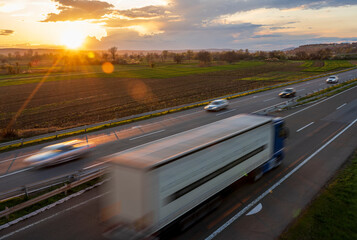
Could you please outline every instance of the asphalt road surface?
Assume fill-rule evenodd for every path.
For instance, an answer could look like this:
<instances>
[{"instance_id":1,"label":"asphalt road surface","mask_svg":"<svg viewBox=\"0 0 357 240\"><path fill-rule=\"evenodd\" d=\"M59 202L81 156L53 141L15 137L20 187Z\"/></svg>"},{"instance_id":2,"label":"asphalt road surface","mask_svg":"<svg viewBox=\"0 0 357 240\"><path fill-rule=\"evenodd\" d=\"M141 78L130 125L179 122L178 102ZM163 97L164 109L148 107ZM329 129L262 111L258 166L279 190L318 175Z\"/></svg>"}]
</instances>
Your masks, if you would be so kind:
<instances>
[{"instance_id":1,"label":"asphalt road surface","mask_svg":"<svg viewBox=\"0 0 357 240\"><path fill-rule=\"evenodd\" d=\"M251 113L258 112L281 103L287 100L279 98L278 94L284 88L280 88L251 95L231 100L228 109L218 112L206 112L201 108L197 108L142 121L77 137L97 144L96 150L89 157L53 167L39 170L32 169L23 160L43 147L50 144L48 143L38 145L0 154L0 192L4 192L17 187L73 172L77 170L98 167L104 163L100 161L102 157L114 153L151 141L184 131L228 117L241 113ZM324 77L293 85L297 92L297 96L303 96L308 93L324 88L329 85L325 83L326 76ZM357 69L338 74L340 81L345 81L357 77Z\"/></svg>"},{"instance_id":2,"label":"asphalt road surface","mask_svg":"<svg viewBox=\"0 0 357 240\"><path fill-rule=\"evenodd\" d=\"M356 147L357 139L357 86L344 92L317 103L276 114L284 117L290 130L290 135L286 145L286 157L281 166L265 175L258 182L251 184L242 179L231 187L221 206L185 232L177 236L172 236L173 239L275 239L311 200L341 166ZM99 157L183 131L240 113L254 112L282 101L277 95L280 90L276 89L271 91L249 96L232 101L229 109L216 113L210 113L195 109L134 124L125 128L112 129L86 137L93 140L100 139L97 149L90 158L42 170L31 170L21 162L21 156L35 151L38 146L19 150L2 155L2 164L8 164L8 169L15 169L4 172L0 179L2 190L61 174L81 168L101 164ZM102 193L99 188L70 201L0 232L1 239L104 239L101 234L106 226L100 224L98 215ZM321 78L294 86L301 94L320 88L326 78ZM339 75L340 79L346 78L351 79L356 70Z\"/></svg>"}]
</instances>

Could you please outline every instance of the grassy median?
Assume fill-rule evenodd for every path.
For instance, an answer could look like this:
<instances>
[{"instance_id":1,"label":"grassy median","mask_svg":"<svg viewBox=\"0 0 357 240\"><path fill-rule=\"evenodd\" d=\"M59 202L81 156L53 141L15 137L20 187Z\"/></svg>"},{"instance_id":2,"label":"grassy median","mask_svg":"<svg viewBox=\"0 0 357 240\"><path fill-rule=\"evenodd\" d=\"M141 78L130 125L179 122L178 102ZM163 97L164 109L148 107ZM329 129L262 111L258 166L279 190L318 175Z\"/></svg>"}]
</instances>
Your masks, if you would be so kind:
<instances>
[{"instance_id":1,"label":"grassy median","mask_svg":"<svg viewBox=\"0 0 357 240\"><path fill-rule=\"evenodd\" d=\"M333 181L331 182L302 214L296 222L292 225L290 229L281 236L279 240L291 240L296 239L300 240L319 239L339 239L344 240L353 239L357 239L357 149L351 158L348 162L346 167L340 171Z\"/></svg>"}]
</instances>

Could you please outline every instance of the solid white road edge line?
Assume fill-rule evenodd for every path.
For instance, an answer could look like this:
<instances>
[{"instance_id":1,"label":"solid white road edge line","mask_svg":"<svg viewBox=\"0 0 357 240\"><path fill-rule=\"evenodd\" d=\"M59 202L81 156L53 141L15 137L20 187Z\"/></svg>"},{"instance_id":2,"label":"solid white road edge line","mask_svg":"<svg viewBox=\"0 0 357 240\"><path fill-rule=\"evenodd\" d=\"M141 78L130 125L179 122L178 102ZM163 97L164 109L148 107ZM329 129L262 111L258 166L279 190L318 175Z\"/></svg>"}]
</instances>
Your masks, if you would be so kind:
<instances>
[{"instance_id":1,"label":"solid white road edge line","mask_svg":"<svg viewBox=\"0 0 357 240\"><path fill-rule=\"evenodd\" d=\"M146 134L142 135L132 138L128 139L130 140L133 140L144 137L154 134L159 133L165 131L165 129L161 129L163 130L160 130Z\"/></svg>"},{"instance_id":2,"label":"solid white road edge line","mask_svg":"<svg viewBox=\"0 0 357 240\"><path fill-rule=\"evenodd\" d=\"M86 189L80 191L49 205L29 214L22 217L6 224L0 226L0 230L2 230L20 221L21 221L38 214L42 212L66 201L74 197L78 196L82 194L86 191L91 189L102 184L104 182L101 182ZM83 205L91 201L99 198L109 193L107 192L97 196L80 203L64 210L56 213L50 216L33 223L0 237L0 240L4 239L22 231L27 229L40 223L55 217L65 212L66 212Z\"/></svg>"},{"instance_id":3,"label":"solid white road edge line","mask_svg":"<svg viewBox=\"0 0 357 240\"><path fill-rule=\"evenodd\" d=\"M9 161L13 161L15 159L19 159L27 157L33 155L32 152L31 154L21 155L17 157L13 158L15 157L11 158L10 158L3 160L1 160L0 163L3 163Z\"/></svg>"},{"instance_id":4,"label":"solid white road edge line","mask_svg":"<svg viewBox=\"0 0 357 240\"><path fill-rule=\"evenodd\" d=\"M351 127L355 123L357 122L357 119L356 119L351 123L322 146L297 166L272 186L250 203L243 209L235 215L205 239L206 240L211 240L225 229L245 213L251 208L254 206L262 199L287 179L304 165L311 159L321 151L338 137Z\"/></svg>"},{"instance_id":5,"label":"solid white road edge line","mask_svg":"<svg viewBox=\"0 0 357 240\"><path fill-rule=\"evenodd\" d=\"M222 115L228 113L232 112L233 111L238 110L236 109L232 109L221 113L216 114L216 116Z\"/></svg>"},{"instance_id":6,"label":"solid white road edge line","mask_svg":"<svg viewBox=\"0 0 357 240\"><path fill-rule=\"evenodd\" d=\"M32 169L33 169L33 167L29 167L29 168L22 169L18 171L11 172L7 174L3 175L0 176L0 178L2 178L16 174L22 172Z\"/></svg>"},{"instance_id":7,"label":"solid white road edge line","mask_svg":"<svg viewBox=\"0 0 357 240\"><path fill-rule=\"evenodd\" d=\"M83 167L84 170L88 170L88 169L102 165L110 161L108 160L106 161L104 161L91 165L84 168Z\"/></svg>"},{"instance_id":8,"label":"solid white road edge line","mask_svg":"<svg viewBox=\"0 0 357 240\"><path fill-rule=\"evenodd\" d=\"M306 128L314 123L315 122L312 122L308 124L301 128L296 131L297 132L298 132Z\"/></svg>"},{"instance_id":9,"label":"solid white road edge line","mask_svg":"<svg viewBox=\"0 0 357 240\"><path fill-rule=\"evenodd\" d=\"M264 102L270 101L277 98L275 96L274 98L270 98L265 100L262 101Z\"/></svg>"}]
</instances>

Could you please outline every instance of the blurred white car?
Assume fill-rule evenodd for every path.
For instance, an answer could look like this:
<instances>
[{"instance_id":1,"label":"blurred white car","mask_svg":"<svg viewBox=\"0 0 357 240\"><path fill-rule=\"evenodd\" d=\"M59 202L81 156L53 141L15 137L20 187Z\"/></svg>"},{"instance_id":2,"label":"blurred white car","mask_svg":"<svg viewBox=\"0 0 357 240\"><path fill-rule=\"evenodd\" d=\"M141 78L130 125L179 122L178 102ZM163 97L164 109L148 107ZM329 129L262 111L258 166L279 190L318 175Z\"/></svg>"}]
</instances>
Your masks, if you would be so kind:
<instances>
[{"instance_id":1,"label":"blurred white car","mask_svg":"<svg viewBox=\"0 0 357 240\"><path fill-rule=\"evenodd\" d=\"M205 106L204 109L208 111L217 111L221 110L225 108L229 105L228 101L225 99L217 99L219 100L215 100L210 103L208 104L210 105Z\"/></svg>"},{"instance_id":2,"label":"blurred white car","mask_svg":"<svg viewBox=\"0 0 357 240\"><path fill-rule=\"evenodd\" d=\"M283 98L295 97L296 96L296 92L294 88L288 88L284 89L281 93L280 91L279 95L282 99Z\"/></svg>"},{"instance_id":3,"label":"blurred white car","mask_svg":"<svg viewBox=\"0 0 357 240\"><path fill-rule=\"evenodd\" d=\"M330 76L326 79L326 83L338 83L338 77L334 75L333 75L331 76Z\"/></svg>"},{"instance_id":4,"label":"blurred white car","mask_svg":"<svg viewBox=\"0 0 357 240\"><path fill-rule=\"evenodd\" d=\"M24 160L26 162L33 166L38 167L54 165L60 163L72 160L77 159L87 154L94 145L92 145L84 141L80 140L73 140L61 143L47 146L41 149L40 151Z\"/></svg>"}]
</instances>

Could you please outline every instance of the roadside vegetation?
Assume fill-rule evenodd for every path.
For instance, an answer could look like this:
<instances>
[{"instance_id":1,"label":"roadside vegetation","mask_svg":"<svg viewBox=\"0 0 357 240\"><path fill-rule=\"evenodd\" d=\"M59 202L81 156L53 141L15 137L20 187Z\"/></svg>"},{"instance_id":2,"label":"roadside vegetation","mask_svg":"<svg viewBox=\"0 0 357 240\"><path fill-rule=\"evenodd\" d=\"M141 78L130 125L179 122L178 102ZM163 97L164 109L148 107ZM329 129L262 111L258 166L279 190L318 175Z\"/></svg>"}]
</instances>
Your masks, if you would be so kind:
<instances>
[{"instance_id":1,"label":"roadside vegetation","mask_svg":"<svg viewBox=\"0 0 357 240\"><path fill-rule=\"evenodd\" d=\"M321 90L315 92L300 98L297 101L298 104L306 104L306 103L318 100L322 98L331 96L357 85L357 78L338 84L334 85L333 85Z\"/></svg>"},{"instance_id":2,"label":"roadside vegetation","mask_svg":"<svg viewBox=\"0 0 357 240\"><path fill-rule=\"evenodd\" d=\"M348 162L346 167L338 173L338 174L331 182L301 215L295 222L280 238L280 240L298 240L327 239L342 240L357 239L357 184L357 150Z\"/></svg>"}]
</instances>

